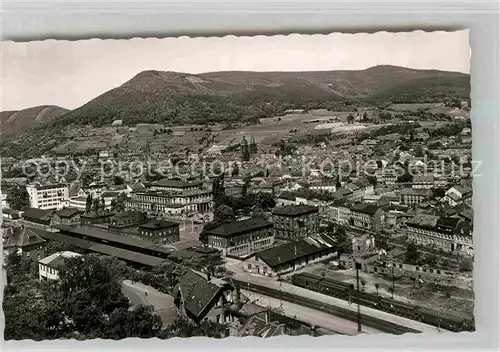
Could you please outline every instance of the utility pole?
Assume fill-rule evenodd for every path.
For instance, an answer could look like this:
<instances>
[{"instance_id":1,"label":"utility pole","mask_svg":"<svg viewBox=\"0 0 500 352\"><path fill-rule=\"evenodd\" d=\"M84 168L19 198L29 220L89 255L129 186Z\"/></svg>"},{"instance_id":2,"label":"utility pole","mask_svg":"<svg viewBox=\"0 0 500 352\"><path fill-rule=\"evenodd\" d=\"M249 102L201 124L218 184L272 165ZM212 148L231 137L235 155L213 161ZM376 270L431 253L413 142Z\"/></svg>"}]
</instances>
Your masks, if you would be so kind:
<instances>
[{"instance_id":1,"label":"utility pole","mask_svg":"<svg viewBox=\"0 0 500 352\"><path fill-rule=\"evenodd\" d=\"M359 299L359 271L361 268L361 263L355 262L356 275L357 289L358 298L357 301L357 331L360 332L362 331L361 322L360 304Z\"/></svg>"}]
</instances>

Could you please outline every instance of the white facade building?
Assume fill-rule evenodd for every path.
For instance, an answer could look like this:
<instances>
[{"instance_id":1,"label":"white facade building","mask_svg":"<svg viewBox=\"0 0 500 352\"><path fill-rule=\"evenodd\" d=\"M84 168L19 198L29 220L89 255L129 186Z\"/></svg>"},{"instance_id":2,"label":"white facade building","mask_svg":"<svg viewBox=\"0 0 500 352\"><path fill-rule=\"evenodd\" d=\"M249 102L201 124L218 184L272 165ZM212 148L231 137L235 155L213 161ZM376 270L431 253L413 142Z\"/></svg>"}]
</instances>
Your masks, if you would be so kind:
<instances>
[{"instance_id":1,"label":"white facade building","mask_svg":"<svg viewBox=\"0 0 500 352\"><path fill-rule=\"evenodd\" d=\"M59 273L61 269L64 265L65 259L76 257L81 255L78 253L68 251L64 251L55 253L38 261L39 271L39 280L57 280L59 277Z\"/></svg>"},{"instance_id":2,"label":"white facade building","mask_svg":"<svg viewBox=\"0 0 500 352\"><path fill-rule=\"evenodd\" d=\"M69 187L67 184L59 183L52 184L43 185L39 184L35 184L27 185L26 189L29 195L30 201L30 207L35 208L46 210L47 209L60 209L64 207L69 205Z\"/></svg>"}]
</instances>

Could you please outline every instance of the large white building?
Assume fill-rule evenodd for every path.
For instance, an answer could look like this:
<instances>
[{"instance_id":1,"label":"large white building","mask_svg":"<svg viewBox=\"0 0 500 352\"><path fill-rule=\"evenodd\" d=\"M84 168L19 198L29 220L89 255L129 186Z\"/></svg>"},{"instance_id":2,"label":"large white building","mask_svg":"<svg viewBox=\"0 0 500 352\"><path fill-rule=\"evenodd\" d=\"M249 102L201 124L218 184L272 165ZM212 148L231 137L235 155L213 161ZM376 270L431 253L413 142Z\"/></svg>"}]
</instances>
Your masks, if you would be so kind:
<instances>
[{"instance_id":1,"label":"large white building","mask_svg":"<svg viewBox=\"0 0 500 352\"><path fill-rule=\"evenodd\" d=\"M30 207L34 208L43 209L59 209L69 205L69 187L67 184L59 183L48 184L42 185L38 183L26 185L26 189L29 195L30 201Z\"/></svg>"}]
</instances>

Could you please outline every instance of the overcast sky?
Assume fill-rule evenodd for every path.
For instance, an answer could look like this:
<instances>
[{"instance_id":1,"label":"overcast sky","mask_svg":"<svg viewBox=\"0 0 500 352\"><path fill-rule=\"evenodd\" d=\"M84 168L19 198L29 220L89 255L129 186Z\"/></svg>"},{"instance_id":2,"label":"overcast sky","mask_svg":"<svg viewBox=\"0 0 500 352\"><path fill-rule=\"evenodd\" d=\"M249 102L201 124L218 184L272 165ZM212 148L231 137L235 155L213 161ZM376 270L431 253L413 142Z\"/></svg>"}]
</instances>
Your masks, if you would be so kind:
<instances>
[{"instance_id":1,"label":"overcast sky","mask_svg":"<svg viewBox=\"0 0 500 352\"><path fill-rule=\"evenodd\" d=\"M195 73L236 70L261 71L298 71L363 69L378 65L387 64L422 69L435 69L470 73L469 30L455 32L427 32L358 34L306 35L208 38L185 38L113 40L57 41L52 40L24 43L1 42L1 100L0 111L15 110L41 105L56 105L70 109L76 108L108 90L120 85L144 70L159 70Z\"/></svg>"}]
</instances>

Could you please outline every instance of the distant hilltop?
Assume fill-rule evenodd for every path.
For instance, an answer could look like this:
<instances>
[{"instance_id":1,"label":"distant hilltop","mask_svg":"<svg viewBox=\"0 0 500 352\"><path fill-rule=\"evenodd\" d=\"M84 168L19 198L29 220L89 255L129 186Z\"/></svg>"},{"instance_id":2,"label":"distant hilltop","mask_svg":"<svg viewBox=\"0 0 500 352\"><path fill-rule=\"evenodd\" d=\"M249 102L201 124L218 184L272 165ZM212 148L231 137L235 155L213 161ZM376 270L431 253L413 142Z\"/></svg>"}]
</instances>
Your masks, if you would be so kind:
<instances>
[{"instance_id":1,"label":"distant hilltop","mask_svg":"<svg viewBox=\"0 0 500 352\"><path fill-rule=\"evenodd\" d=\"M248 72L242 71L193 74L149 70L141 72L122 85L104 93L75 110L69 111L54 106L55 113L42 119L43 123L36 123L36 133L49 136L54 131L59 131L63 128L91 125L95 127L116 125L133 126L140 124L184 125L189 124L209 125L213 124L258 123L260 118L282 115L286 112L298 113L313 109L348 110L358 106L375 106L391 103L418 103L441 102L447 99L470 99L470 75L461 73L432 70L421 70L392 66L377 66L368 69L355 71L275 72ZM5 135L16 137L31 128L30 121L37 121L39 114L28 113L29 109L16 112L25 121L17 127L7 127L7 113L2 113L2 127Z\"/></svg>"}]
</instances>

